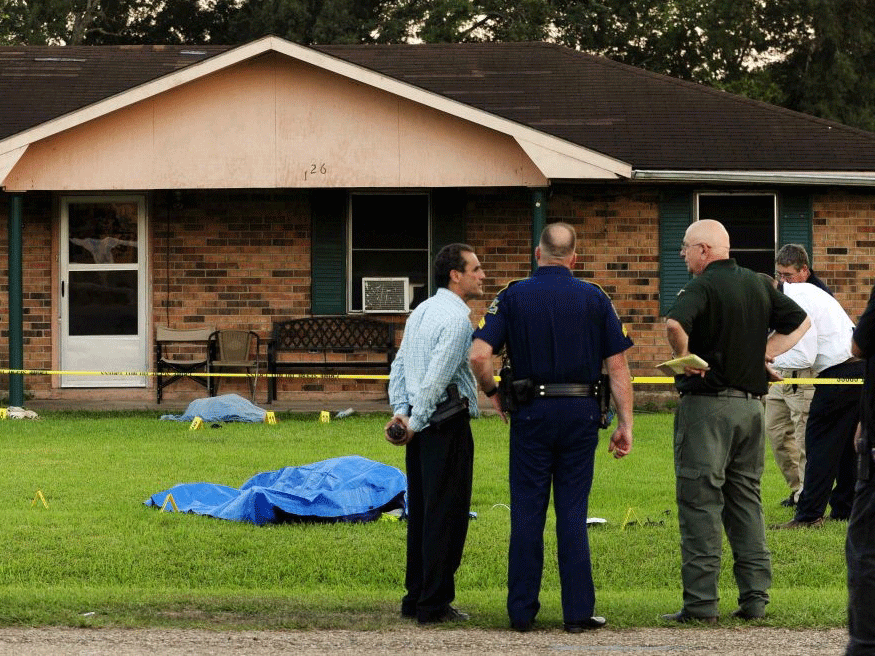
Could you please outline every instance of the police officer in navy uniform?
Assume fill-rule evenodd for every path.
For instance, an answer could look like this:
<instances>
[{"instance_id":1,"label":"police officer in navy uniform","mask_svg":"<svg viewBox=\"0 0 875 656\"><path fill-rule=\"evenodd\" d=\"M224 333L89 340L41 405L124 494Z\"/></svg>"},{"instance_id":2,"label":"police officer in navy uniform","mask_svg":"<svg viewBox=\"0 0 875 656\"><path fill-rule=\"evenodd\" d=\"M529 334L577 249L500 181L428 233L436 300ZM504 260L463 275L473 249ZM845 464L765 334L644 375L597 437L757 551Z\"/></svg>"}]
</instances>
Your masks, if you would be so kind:
<instances>
[{"instance_id":1,"label":"police officer in navy uniform","mask_svg":"<svg viewBox=\"0 0 875 656\"><path fill-rule=\"evenodd\" d=\"M846 547L848 599L848 620L849 640L845 656L867 656L875 653L875 474L873 456L875 452L875 287L872 288L866 309L860 317L853 335L852 350L854 355L865 359L865 373L860 410L861 421L855 441L859 459L856 491L846 537Z\"/></svg>"},{"instance_id":2,"label":"police officer in navy uniform","mask_svg":"<svg viewBox=\"0 0 875 656\"><path fill-rule=\"evenodd\" d=\"M587 532L588 498L592 483L600 411L594 390L604 366L608 369L619 423L608 448L618 459L631 451L633 418L631 379L625 353L632 345L607 295L596 285L574 278L571 271L576 261L574 227L564 223L552 223L545 228L535 253L539 266L532 277L511 284L499 293L475 332L470 356L473 370L483 390L499 411L510 409L510 476L511 516L507 606L512 629L529 631L540 608L539 595L543 566L543 532L553 484L564 624L566 631L577 633L605 625L605 618L594 616L595 596ZM515 411L498 400L492 357L504 347L509 353L517 390L530 384L531 398L522 391Z\"/></svg>"}]
</instances>

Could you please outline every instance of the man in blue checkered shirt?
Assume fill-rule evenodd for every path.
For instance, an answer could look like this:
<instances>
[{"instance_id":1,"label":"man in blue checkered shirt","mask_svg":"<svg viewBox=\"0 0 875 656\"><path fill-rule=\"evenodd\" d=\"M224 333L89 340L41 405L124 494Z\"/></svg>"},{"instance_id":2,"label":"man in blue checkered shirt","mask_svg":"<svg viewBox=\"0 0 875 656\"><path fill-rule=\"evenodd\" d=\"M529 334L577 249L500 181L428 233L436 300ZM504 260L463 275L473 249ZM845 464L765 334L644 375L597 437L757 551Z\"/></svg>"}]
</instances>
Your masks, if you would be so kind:
<instances>
[{"instance_id":1,"label":"man in blue checkered shirt","mask_svg":"<svg viewBox=\"0 0 875 656\"><path fill-rule=\"evenodd\" d=\"M467 302L482 295L483 271L472 247L464 244L452 244L439 251L434 264L437 293L419 305L408 318L400 347L391 367L389 386L389 400L395 416L386 425L386 438L395 445L406 445L406 465L408 481L408 514L406 585L407 594L402 598L401 615L424 624L466 620L469 616L450 606L455 596L454 575L460 563L468 528L473 472L473 441L469 418L478 416L476 386L468 360L472 331ZM454 383L460 396L467 400L467 409L439 422L432 417L438 404L448 400L448 387Z\"/></svg>"}]
</instances>

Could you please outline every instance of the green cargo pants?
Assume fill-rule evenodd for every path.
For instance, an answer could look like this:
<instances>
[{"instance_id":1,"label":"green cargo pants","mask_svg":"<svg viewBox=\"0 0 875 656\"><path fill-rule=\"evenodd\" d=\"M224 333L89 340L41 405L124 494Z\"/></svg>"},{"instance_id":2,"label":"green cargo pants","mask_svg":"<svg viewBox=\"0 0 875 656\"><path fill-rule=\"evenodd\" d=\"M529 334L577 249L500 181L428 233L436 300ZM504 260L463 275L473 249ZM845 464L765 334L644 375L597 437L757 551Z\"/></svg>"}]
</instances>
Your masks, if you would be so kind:
<instances>
[{"instance_id":1,"label":"green cargo pants","mask_svg":"<svg viewBox=\"0 0 875 656\"><path fill-rule=\"evenodd\" d=\"M676 492L681 539L683 596L685 610L692 616L709 617L718 615L718 588L724 528L734 556L734 574L739 592L738 607L751 614L761 614L769 600L768 591L771 585L771 567L770 554L766 546L764 520L760 494L760 484L764 466L764 426L762 401L755 399L686 395L681 398L675 417L674 453L676 477Z\"/></svg>"}]
</instances>

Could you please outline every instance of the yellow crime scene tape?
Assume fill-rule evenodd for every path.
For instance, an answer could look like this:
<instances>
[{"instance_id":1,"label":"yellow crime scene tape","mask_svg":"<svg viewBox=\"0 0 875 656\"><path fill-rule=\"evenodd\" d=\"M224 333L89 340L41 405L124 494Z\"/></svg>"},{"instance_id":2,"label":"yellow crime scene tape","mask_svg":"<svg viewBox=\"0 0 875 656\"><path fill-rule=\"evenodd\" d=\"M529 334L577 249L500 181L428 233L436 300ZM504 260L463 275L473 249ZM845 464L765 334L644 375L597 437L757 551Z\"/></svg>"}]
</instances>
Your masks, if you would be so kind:
<instances>
[{"instance_id":1,"label":"yellow crime scene tape","mask_svg":"<svg viewBox=\"0 0 875 656\"><path fill-rule=\"evenodd\" d=\"M147 376L156 377L160 375L167 377L237 377L250 378L254 377L261 378L301 378L310 379L314 378L345 379L388 380L388 375L355 374L351 375L333 374L285 374L253 373L185 372L165 371L161 372L115 371L46 370L24 369L0 369L0 375L7 374L40 375L98 376L102 375L109 376Z\"/></svg>"},{"instance_id":2,"label":"yellow crime scene tape","mask_svg":"<svg viewBox=\"0 0 875 656\"><path fill-rule=\"evenodd\" d=\"M38 375L96 376L100 375L113 376L145 376L216 377L313 379L330 379L388 380L390 376L383 374L361 374L279 373L275 374L265 373L227 373L187 372L183 373L171 372L143 372L79 371L28 369L0 369L0 375L7 374ZM864 380L855 378L792 378L781 381L773 381L769 384L798 385L806 384L817 385L831 384L836 385L862 385ZM632 378L632 384L674 384L675 378L666 376L636 376Z\"/></svg>"}]
</instances>

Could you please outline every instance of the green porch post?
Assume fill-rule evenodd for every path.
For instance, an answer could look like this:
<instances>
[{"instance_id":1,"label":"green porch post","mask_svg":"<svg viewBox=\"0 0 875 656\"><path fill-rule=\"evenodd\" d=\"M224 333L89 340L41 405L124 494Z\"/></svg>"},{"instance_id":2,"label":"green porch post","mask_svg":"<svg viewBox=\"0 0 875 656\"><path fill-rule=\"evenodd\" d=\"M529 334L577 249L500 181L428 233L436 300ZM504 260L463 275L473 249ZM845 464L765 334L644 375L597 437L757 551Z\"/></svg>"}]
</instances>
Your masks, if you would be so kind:
<instances>
[{"instance_id":1,"label":"green porch post","mask_svg":"<svg viewBox=\"0 0 875 656\"><path fill-rule=\"evenodd\" d=\"M534 257L534 251L539 243L541 233L546 223L547 203L546 199L547 197L546 189L541 188L531 190L532 220L532 246L531 250L532 256L532 272L536 269L538 265Z\"/></svg>"},{"instance_id":2,"label":"green porch post","mask_svg":"<svg viewBox=\"0 0 875 656\"><path fill-rule=\"evenodd\" d=\"M9 369L23 369L23 319L22 296L22 218L23 194L15 193L10 196L8 231L8 297L9 319ZM9 405L24 407L24 383L22 374L9 374Z\"/></svg>"}]
</instances>

